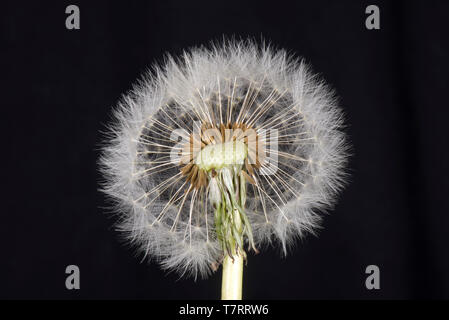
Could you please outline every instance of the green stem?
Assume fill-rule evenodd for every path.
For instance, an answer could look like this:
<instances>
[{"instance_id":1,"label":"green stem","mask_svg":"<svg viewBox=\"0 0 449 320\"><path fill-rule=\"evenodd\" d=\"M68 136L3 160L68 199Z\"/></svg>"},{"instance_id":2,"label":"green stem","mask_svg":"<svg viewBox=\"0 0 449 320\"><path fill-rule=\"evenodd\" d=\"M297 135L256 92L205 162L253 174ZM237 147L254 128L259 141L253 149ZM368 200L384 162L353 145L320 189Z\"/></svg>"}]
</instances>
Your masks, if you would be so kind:
<instances>
[{"instance_id":1,"label":"green stem","mask_svg":"<svg viewBox=\"0 0 449 320\"><path fill-rule=\"evenodd\" d=\"M226 252L223 263L222 286L222 300L241 300L242 298L243 263L244 258L239 249L234 247L231 258ZM234 223L236 224L237 230L241 228L242 223L239 212L235 209L233 213Z\"/></svg>"},{"instance_id":2,"label":"green stem","mask_svg":"<svg viewBox=\"0 0 449 320\"><path fill-rule=\"evenodd\" d=\"M216 190L213 189L212 197L215 209L215 227L218 238L222 246L223 252L222 298L224 300L242 300L243 263L246 259L246 254L244 248L244 237L246 236L251 246L254 248L254 244L250 224L244 210L246 198L246 189L245 180L243 176L239 174L241 167L235 168L222 168L217 174L216 178L210 183L217 183L220 191L221 195L215 195Z\"/></svg>"}]
</instances>

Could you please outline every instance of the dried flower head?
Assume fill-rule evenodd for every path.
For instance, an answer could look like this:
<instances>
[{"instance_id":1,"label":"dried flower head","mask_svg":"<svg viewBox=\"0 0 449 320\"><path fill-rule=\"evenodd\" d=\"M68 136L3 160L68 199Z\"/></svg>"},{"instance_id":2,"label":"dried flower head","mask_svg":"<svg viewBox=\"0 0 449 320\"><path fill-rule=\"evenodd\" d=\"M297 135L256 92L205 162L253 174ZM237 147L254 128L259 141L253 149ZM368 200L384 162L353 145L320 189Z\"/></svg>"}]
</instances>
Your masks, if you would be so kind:
<instances>
[{"instance_id":1,"label":"dried flower head","mask_svg":"<svg viewBox=\"0 0 449 320\"><path fill-rule=\"evenodd\" d=\"M319 213L329 209L344 183L347 148L342 130L343 118L332 93L323 82L311 73L303 61L291 58L283 50L277 51L265 46L260 47L251 42L227 42L223 45L190 50L178 59L168 57L166 64L145 75L132 92L123 98L115 112L116 119L110 130L101 160L101 168L107 178L102 189L115 199L120 213L119 229L148 256L156 258L164 268L175 270L182 274L206 276L220 264L224 255L232 256L238 252L245 256L244 244L255 251L263 244L279 242L284 253L293 240L315 230L320 220Z\"/></svg>"}]
</instances>

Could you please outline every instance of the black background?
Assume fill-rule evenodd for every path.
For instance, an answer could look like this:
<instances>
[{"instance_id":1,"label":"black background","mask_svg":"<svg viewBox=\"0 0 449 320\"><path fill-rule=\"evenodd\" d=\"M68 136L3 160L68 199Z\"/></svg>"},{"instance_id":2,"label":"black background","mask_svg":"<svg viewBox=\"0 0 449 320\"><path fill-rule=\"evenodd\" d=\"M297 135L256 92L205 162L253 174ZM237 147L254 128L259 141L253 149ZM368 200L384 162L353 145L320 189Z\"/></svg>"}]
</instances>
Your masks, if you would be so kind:
<instances>
[{"instance_id":1,"label":"black background","mask_svg":"<svg viewBox=\"0 0 449 320\"><path fill-rule=\"evenodd\" d=\"M207 280L179 280L175 274L166 274L154 263L141 263L141 257L134 257L134 251L120 243L112 226L114 219L102 208L109 203L97 190L100 177L96 164L102 129L110 119L111 109L142 73L154 63L163 61L164 53L179 54L183 49L228 37L263 39L304 58L336 89L347 117L348 133L355 152L350 164L352 177L335 210L326 217L318 238L309 235L285 260L275 248L250 257L244 276L244 299L378 299L449 298L449 214L447 198L449 194L448 93L448 34L449 3L444 1L300 1L238 2L228 1L166 1L157 3L128 1L1 2L1 109L2 129L1 157L5 162L1 171L2 197L0 223L0 298L90 298L219 299L221 276L218 272ZM65 267L71 264L79 265L81 272L81 290L68 291L65 287ZM380 267L381 290L365 289L365 267L371 263ZM81 30L67 30L65 8L70 4L79 5L81 13ZM365 8L370 4L379 5L381 17L381 30L367 30Z\"/></svg>"}]
</instances>

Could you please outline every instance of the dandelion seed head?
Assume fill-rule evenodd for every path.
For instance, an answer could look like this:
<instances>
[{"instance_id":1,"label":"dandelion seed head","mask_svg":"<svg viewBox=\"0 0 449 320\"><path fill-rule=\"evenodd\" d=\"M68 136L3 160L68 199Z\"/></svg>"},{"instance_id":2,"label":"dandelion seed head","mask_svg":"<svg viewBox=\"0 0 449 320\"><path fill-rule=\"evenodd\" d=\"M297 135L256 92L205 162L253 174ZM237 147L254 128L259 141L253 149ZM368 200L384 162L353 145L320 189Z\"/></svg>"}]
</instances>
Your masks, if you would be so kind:
<instances>
[{"instance_id":1,"label":"dandelion seed head","mask_svg":"<svg viewBox=\"0 0 449 320\"><path fill-rule=\"evenodd\" d=\"M121 101L115 111L115 119L109 130L100 163L105 180L101 189L114 199L119 213L118 228L145 256L159 261L164 269L177 271L180 275L205 277L215 270L230 246L239 246L242 239L254 248L278 243L283 253L300 238L319 227L321 213L331 208L344 185L348 149L343 130L344 120L333 93L318 76L312 73L305 62L291 57L284 51L246 41L238 42L229 41L221 45L191 49L178 58L168 57L164 66L154 67ZM232 229L224 208L239 209L242 228ZM229 232L237 232L246 237L236 236L231 243L224 240Z\"/></svg>"}]
</instances>

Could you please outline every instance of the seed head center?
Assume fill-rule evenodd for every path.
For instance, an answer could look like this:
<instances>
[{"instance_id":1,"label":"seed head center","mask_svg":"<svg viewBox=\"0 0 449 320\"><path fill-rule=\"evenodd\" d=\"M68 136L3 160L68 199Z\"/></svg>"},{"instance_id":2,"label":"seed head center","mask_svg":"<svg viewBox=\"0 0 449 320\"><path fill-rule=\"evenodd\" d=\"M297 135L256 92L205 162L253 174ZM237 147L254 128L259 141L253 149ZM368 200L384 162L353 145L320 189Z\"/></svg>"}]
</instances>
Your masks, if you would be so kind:
<instances>
[{"instance_id":1,"label":"seed head center","mask_svg":"<svg viewBox=\"0 0 449 320\"><path fill-rule=\"evenodd\" d=\"M208 171L212 169L220 169L226 166L239 165L243 164L248 152L246 144L242 141L239 140L235 141L231 141L223 143L213 144L208 145L201 150L195 159L195 163L198 167L198 168L203 170Z\"/></svg>"}]
</instances>

